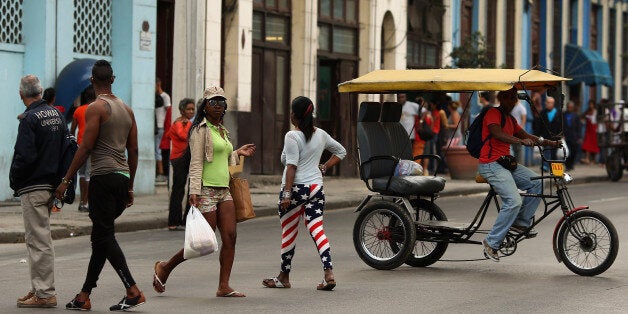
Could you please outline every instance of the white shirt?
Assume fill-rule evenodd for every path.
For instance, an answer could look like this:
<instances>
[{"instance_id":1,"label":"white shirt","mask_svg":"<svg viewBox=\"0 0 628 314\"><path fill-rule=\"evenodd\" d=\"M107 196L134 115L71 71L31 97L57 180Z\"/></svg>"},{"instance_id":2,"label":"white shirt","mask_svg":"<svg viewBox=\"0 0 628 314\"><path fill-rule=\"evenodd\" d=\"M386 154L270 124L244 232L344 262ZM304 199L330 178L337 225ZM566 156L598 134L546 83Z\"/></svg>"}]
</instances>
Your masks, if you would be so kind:
<instances>
[{"instance_id":1,"label":"white shirt","mask_svg":"<svg viewBox=\"0 0 628 314\"><path fill-rule=\"evenodd\" d=\"M414 102L406 101L402 107L402 114L400 120L401 125L404 127L409 135L410 139L415 139L415 133L413 130L415 122L415 118L419 115L419 111L420 105Z\"/></svg>"},{"instance_id":2,"label":"white shirt","mask_svg":"<svg viewBox=\"0 0 628 314\"><path fill-rule=\"evenodd\" d=\"M522 128L526 128L522 124L522 117L527 114L527 111L524 105L520 102L518 102L513 108L511 112L511 114Z\"/></svg>"},{"instance_id":3,"label":"white shirt","mask_svg":"<svg viewBox=\"0 0 628 314\"><path fill-rule=\"evenodd\" d=\"M155 115L158 129L159 128L164 128L164 124L166 112L167 108L171 106L171 101L170 97L166 92L162 92L160 95L162 98L164 106L157 108L155 108Z\"/></svg>"},{"instance_id":4,"label":"white shirt","mask_svg":"<svg viewBox=\"0 0 628 314\"><path fill-rule=\"evenodd\" d=\"M345 148L322 129L316 128L312 135L309 142L306 142L305 135L299 130L293 130L286 133L284 141L284 147L281 156L281 161L284 166L289 164L298 166L297 168L294 180L294 184L323 184L322 174L318 167L323 151L328 150L334 155L342 159L346 156L346 152ZM286 169L285 167L282 178L282 186L284 186L286 181Z\"/></svg>"}]
</instances>

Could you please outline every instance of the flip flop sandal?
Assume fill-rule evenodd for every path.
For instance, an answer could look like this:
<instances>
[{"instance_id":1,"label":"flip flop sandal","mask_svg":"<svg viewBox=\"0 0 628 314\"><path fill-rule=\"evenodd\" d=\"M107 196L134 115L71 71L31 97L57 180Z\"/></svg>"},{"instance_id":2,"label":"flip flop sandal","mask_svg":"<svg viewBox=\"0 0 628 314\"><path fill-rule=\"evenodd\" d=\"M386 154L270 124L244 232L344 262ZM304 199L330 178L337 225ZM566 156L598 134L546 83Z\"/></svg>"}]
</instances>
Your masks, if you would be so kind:
<instances>
[{"instance_id":1,"label":"flip flop sandal","mask_svg":"<svg viewBox=\"0 0 628 314\"><path fill-rule=\"evenodd\" d=\"M265 287L272 288L291 288L291 284L287 283L285 284L278 279L277 277L273 277L273 278L264 279L262 282L262 283ZM273 284L271 285L270 283L271 279Z\"/></svg>"},{"instance_id":2,"label":"flip flop sandal","mask_svg":"<svg viewBox=\"0 0 628 314\"><path fill-rule=\"evenodd\" d=\"M324 278L321 283L317 285L317 290L330 291L331 291L335 288L336 284L335 280L333 279L326 281Z\"/></svg>"},{"instance_id":3,"label":"flip flop sandal","mask_svg":"<svg viewBox=\"0 0 628 314\"><path fill-rule=\"evenodd\" d=\"M244 294L236 290L235 290L225 294L216 294L217 297L247 297Z\"/></svg>"},{"instance_id":4,"label":"flip flop sandal","mask_svg":"<svg viewBox=\"0 0 628 314\"><path fill-rule=\"evenodd\" d=\"M157 261L154 268L155 270L153 281L153 287L156 292L161 293L165 292L165 290L166 284L161 281L157 274L157 269L158 265L163 261Z\"/></svg>"}]
</instances>

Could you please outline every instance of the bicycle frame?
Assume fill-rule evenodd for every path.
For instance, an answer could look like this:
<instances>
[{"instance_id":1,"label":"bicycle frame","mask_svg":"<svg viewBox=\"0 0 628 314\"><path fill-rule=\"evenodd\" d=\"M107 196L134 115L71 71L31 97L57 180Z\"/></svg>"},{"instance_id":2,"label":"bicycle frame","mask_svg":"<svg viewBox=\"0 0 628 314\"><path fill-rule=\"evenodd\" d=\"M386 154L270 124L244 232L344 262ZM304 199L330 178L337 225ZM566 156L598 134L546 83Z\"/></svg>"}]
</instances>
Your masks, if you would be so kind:
<instances>
[{"instance_id":1,"label":"bicycle frame","mask_svg":"<svg viewBox=\"0 0 628 314\"><path fill-rule=\"evenodd\" d=\"M576 211L589 208L587 206L575 207L567 188L567 182L563 176L557 176L552 174L546 175L542 172L540 176L532 177L531 180L541 180L542 191L540 194L528 193L519 193L523 197L534 197L541 198L544 208L542 214L537 218L535 218L529 229L537 225L557 209L561 209L563 216L556 225L554 233L554 238L559 226L563 223L563 221ZM495 208L499 212L501 208L495 189L491 186L479 209L468 227L462 230L437 228L433 228L425 226L417 226L417 241L457 243L481 244L481 241L471 240L472 236L477 233L488 233L488 230L483 230L479 229L482 224L491 204L495 204ZM564 160L549 160L544 157L542 153L544 149L540 146L542 161L552 163L564 163ZM525 239L525 233L518 233L511 238L517 243ZM549 180L549 193L545 194L546 188L546 180Z\"/></svg>"}]
</instances>

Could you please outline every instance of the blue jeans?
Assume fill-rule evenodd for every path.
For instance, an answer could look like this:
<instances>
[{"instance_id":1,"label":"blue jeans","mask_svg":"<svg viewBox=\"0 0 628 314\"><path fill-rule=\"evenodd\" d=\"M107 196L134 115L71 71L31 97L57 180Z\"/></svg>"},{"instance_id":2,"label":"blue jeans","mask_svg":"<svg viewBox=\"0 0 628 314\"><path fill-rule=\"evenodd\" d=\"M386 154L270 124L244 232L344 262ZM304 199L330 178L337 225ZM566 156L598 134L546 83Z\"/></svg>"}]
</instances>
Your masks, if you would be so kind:
<instances>
[{"instance_id":1,"label":"blue jeans","mask_svg":"<svg viewBox=\"0 0 628 314\"><path fill-rule=\"evenodd\" d=\"M519 193L518 189L526 191L529 193L538 194L542 192L541 180L530 180L530 178L538 175L524 166L519 164L515 170L511 172L495 162L484 164L480 164L477 171L486 179L500 197L502 201L502 205L495 222L492 228L486 238L487 243L494 249L498 249L513 223L520 226L528 227L531 223L533 217L541 199L537 197L526 197L522 198Z\"/></svg>"}]
</instances>

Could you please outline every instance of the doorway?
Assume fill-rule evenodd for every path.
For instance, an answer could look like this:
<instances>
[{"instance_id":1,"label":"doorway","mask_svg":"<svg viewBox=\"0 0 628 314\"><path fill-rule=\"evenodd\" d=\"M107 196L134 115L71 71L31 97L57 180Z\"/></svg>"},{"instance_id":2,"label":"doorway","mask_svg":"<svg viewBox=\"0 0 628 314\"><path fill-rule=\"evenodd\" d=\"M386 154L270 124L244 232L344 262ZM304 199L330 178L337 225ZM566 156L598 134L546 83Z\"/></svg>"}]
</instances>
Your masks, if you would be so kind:
<instances>
[{"instance_id":1,"label":"doorway","mask_svg":"<svg viewBox=\"0 0 628 314\"><path fill-rule=\"evenodd\" d=\"M252 70L251 112L246 114L240 113L238 124L240 126L238 143L256 143L256 155L262 158L250 158L252 174L281 174L284 169L279 159L283 148L283 136L289 129L289 51L253 47Z\"/></svg>"},{"instance_id":2,"label":"doorway","mask_svg":"<svg viewBox=\"0 0 628 314\"><path fill-rule=\"evenodd\" d=\"M344 146L347 151L347 156L343 162L330 173L327 175L355 176L358 172L356 161L357 153L356 130L358 105L356 96L351 94L341 94L338 92L337 85L342 82L347 81L356 77L357 71L357 62L352 60L324 59L319 59L318 71L317 100L317 114L316 121L317 125L326 131L335 139ZM331 156L327 153L322 156L322 161L327 160Z\"/></svg>"}]
</instances>

